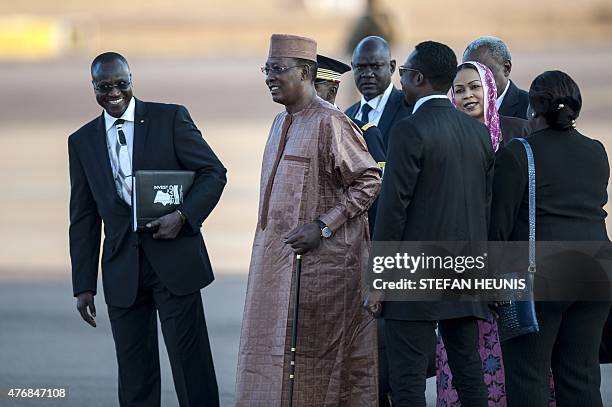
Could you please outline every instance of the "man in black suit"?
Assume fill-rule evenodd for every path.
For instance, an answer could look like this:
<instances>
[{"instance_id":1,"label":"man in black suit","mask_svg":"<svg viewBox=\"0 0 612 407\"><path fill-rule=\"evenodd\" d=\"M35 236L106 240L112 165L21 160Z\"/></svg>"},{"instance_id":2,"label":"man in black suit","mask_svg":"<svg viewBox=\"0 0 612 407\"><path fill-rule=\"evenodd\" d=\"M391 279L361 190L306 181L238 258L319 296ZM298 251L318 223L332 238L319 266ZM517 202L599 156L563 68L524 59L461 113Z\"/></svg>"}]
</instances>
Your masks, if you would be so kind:
<instances>
[{"instance_id":1,"label":"man in black suit","mask_svg":"<svg viewBox=\"0 0 612 407\"><path fill-rule=\"evenodd\" d=\"M318 96L337 107L335 101L340 83L341 75L351 70L350 66L332 58L322 55L317 55L317 74L315 82L315 88ZM373 159L384 169L386 153L385 148L380 130L374 125L354 118L350 118L361 130L369 152ZM370 231L370 236L372 235L375 221L378 200L376 199L368 210L368 219Z\"/></svg>"},{"instance_id":2,"label":"man in black suit","mask_svg":"<svg viewBox=\"0 0 612 407\"><path fill-rule=\"evenodd\" d=\"M103 113L72 134L68 141L71 188L70 207L70 247L73 287L78 309L83 319L92 326L96 327L94 299L96 293L102 223L105 235L102 258L103 284L116 350L119 372L118 394L120 406L160 406L160 375L157 330L157 312L160 319L172 369L176 392L181 406L219 406L219 396L200 293L200 289L213 281L213 275L200 230L202 224L218 202L226 181L226 170L202 137L186 109L182 106L139 101L132 96L132 77L125 57L109 51L95 58L91 66L92 82L97 102L104 108ZM133 233L131 205L131 170L153 170L190 170L196 172L192 187L177 210L148 224L149 232Z\"/></svg>"},{"instance_id":3,"label":"man in black suit","mask_svg":"<svg viewBox=\"0 0 612 407\"><path fill-rule=\"evenodd\" d=\"M410 114L410 108L404 104L402 92L393 86L391 79L396 67L396 61L392 59L388 43L382 37L370 36L363 39L354 50L351 64L354 71L355 84L362 95L361 101L354 104L345 111L348 116L377 126L382 133L384 144L388 147L388 134L394 123Z\"/></svg>"},{"instance_id":4,"label":"man in black suit","mask_svg":"<svg viewBox=\"0 0 612 407\"><path fill-rule=\"evenodd\" d=\"M454 52L446 45L429 41L417 45L403 66L399 67L401 80L407 104L415 106L412 115L396 124L391 133L385 174L379 204L374 240L381 241L486 241L493 158L493 152L487 128L455 108L446 96L455 76L457 62ZM447 350L449 364L453 373L453 383L457 389L461 403L466 406L487 406L487 390L484 384L482 366L478 351L478 331L477 318L487 318L487 305L475 302L382 302L381 291L373 291L365 305L375 315L381 312L385 322L385 332L393 406L425 406L425 385L429 356L435 351L437 322Z\"/></svg>"},{"instance_id":5,"label":"man in black suit","mask_svg":"<svg viewBox=\"0 0 612 407\"><path fill-rule=\"evenodd\" d=\"M463 62L470 61L475 61L481 63L489 68L494 76L498 95L496 104L499 114L503 116L527 119L528 96L527 92L517 87L509 78L512 69L511 54L505 43L499 38L488 36L484 36L472 41L466 48L463 55Z\"/></svg>"}]
</instances>

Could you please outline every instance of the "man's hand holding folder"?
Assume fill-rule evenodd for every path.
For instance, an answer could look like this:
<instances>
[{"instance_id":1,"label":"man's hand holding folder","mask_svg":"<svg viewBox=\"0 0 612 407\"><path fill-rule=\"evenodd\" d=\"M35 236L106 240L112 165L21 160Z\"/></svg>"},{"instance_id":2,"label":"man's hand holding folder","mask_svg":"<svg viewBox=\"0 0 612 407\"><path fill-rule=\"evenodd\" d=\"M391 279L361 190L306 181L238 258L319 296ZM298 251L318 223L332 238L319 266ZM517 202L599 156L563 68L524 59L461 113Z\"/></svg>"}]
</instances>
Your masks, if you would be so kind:
<instances>
[{"instance_id":1,"label":"man's hand holding folder","mask_svg":"<svg viewBox=\"0 0 612 407\"><path fill-rule=\"evenodd\" d=\"M155 239L172 239L176 238L185 222L185 218L178 210L163 216L146 224L146 227L152 230L156 230L152 237Z\"/></svg>"}]
</instances>

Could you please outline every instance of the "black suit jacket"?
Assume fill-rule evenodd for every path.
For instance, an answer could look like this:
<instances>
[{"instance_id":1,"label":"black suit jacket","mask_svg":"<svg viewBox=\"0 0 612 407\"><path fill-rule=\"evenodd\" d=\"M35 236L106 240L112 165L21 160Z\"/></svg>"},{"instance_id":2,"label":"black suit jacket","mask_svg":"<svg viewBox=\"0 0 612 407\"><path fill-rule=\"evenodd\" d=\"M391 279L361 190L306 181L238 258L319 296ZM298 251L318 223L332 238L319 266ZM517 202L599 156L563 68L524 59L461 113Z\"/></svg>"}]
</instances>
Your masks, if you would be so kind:
<instances>
[{"instance_id":1,"label":"black suit jacket","mask_svg":"<svg viewBox=\"0 0 612 407\"><path fill-rule=\"evenodd\" d=\"M386 166L379 203L374 235L375 241L487 241L488 217L494 156L487 127L456 109L448 99L433 99L426 102L411 116L397 123L391 133ZM386 319L415 320L440 320L468 316L487 317L487 308L485 304L468 302L428 302L384 302L382 317Z\"/></svg>"},{"instance_id":2,"label":"black suit jacket","mask_svg":"<svg viewBox=\"0 0 612 407\"><path fill-rule=\"evenodd\" d=\"M587 138L575 130L561 131L550 129L535 132L527 138L533 150L536 173L536 241L608 241L605 223L606 213L603 208L607 201L607 187L609 175L608 159L604 147L600 142ZM490 239L498 241L528 241L528 227L527 160L523 145L517 141L512 141L497 153L495 166L491 212Z\"/></svg>"},{"instance_id":3,"label":"black suit jacket","mask_svg":"<svg viewBox=\"0 0 612 407\"><path fill-rule=\"evenodd\" d=\"M527 110L529 103L528 92L520 89L510 80L510 85L499 109L499 114L504 116L521 118L522 119L527 119Z\"/></svg>"},{"instance_id":4,"label":"black suit jacket","mask_svg":"<svg viewBox=\"0 0 612 407\"><path fill-rule=\"evenodd\" d=\"M88 290L96 293L102 223L105 235L101 265L106 303L125 308L133 303L138 289L139 251L142 250L161 280L172 293L179 295L191 293L209 284L214 277L200 230L201 225L218 202L226 181L226 170L206 142L184 106L136 101L132 170L192 170L196 172L195 180L180 209L188 220L177 238L170 240L154 240L151 234L138 234L132 231L131 208L117 194L107 150L105 121L103 115L89 122L70 136L68 142L71 187L70 208L70 249L74 295Z\"/></svg>"},{"instance_id":5,"label":"black suit jacket","mask_svg":"<svg viewBox=\"0 0 612 407\"><path fill-rule=\"evenodd\" d=\"M386 151L380 131L377 127L373 125L354 118L351 118L356 125L362 130L363 134L368 150L372 157L377 163L386 162ZM373 233L374 227L376 219L376 215L378 202L378 197L372 204L368 210L368 219L370 234L371 236Z\"/></svg>"},{"instance_id":6,"label":"black suit jacket","mask_svg":"<svg viewBox=\"0 0 612 407\"><path fill-rule=\"evenodd\" d=\"M384 109L381 117L377 126L382 135L385 147L388 149L389 143L389 133L394 124L398 121L410 115L412 111L412 107L407 106L404 101L404 97L403 92L393 87ZM360 102L356 102L345 111L346 115L354 119L360 108Z\"/></svg>"}]
</instances>

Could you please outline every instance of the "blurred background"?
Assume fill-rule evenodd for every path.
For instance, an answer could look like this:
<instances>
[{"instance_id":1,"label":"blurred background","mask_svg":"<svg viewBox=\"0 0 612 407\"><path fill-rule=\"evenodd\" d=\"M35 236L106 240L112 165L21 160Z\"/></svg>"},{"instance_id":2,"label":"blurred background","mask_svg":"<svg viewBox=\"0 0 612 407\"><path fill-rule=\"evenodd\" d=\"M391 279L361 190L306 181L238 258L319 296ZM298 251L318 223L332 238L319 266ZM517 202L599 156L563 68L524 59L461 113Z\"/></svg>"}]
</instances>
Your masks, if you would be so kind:
<instances>
[{"instance_id":1,"label":"blurred background","mask_svg":"<svg viewBox=\"0 0 612 407\"><path fill-rule=\"evenodd\" d=\"M228 169L228 184L220 203L202 228L218 280L203 292L222 397L222 405L232 405L236 357L250 252L256 219L261 158L270 123L281 107L272 102L259 67L264 64L271 33L292 33L317 39L319 52L349 62L356 25L363 25L366 0L238 0L231 2L204 0L151 0L88 2L80 0L0 0L0 183L4 192L0 209L0 391L12 387L69 386L70 405L115 405L116 373L113 345L101 292L97 299L99 325L95 331L84 324L77 314L71 292L67 234L69 187L67 160L67 136L101 112L94 98L89 75L89 63L100 52L111 50L125 54L131 65L136 98L185 104L207 140ZM480 0L448 1L374 0L375 18L381 21L400 65L417 42L430 39L448 43L460 57L467 43L481 35L497 35L507 43L513 55L512 79L525 90L536 75L548 69L563 69L577 81L583 93L583 110L577 127L588 136L599 139L612 152L612 3L608 0L515 0L509 3ZM338 103L344 109L357 97L351 73L344 75ZM168 367L164 362L164 405L176 405ZM0 395L0 405L28 405L26 401L15 401ZM604 385L607 405L612 406L612 387ZM604 368L604 382L612 382L612 370Z\"/></svg>"}]
</instances>

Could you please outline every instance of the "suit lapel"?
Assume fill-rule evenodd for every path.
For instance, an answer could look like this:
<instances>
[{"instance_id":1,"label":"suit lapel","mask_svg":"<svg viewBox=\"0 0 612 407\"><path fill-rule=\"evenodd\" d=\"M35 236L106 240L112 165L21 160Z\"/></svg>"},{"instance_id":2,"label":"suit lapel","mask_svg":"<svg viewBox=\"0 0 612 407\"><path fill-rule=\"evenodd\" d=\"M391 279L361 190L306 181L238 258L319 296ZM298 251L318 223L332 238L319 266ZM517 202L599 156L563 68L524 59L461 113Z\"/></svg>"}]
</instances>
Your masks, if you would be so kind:
<instances>
[{"instance_id":1,"label":"suit lapel","mask_svg":"<svg viewBox=\"0 0 612 407\"><path fill-rule=\"evenodd\" d=\"M517 106L519 102L518 95L518 89L510 79L508 90L501 105L499 110L499 114L506 116L515 117L517 112Z\"/></svg>"},{"instance_id":2,"label":"suit lapel","mask_svg":"<svg viewBox=\"0 0 612 407\"><path fill-rule=\"evenodd\" d=\"M149 120L147 116L147 111L145 103L137 99L136 98L136 103L134 121L134 133L132 165L132 170L133 172L143 167L142 166L149 125Z\"/></svg>"},{"instance_id":3,"label":"suit lapel","mask_svg":"<svg viewBox=\"0 0 612 407\"><path fill-rule=\"evenodd\" d=\"M381 117L377 126L385 138L391 124L400 106L398 98L399 91L397 89L393 88L388 100L384 108L383 113ZM401 99L401 94L399 96Z\"/></svg>"},{"instance_id":4,"label":"suit lapel","mask_svg":"<svg viewBox=\"0 0 612 407\"><path fill-rule=\"evenodd\" d=\"M98 121L94 142L95 156L99 161L99 168L101 168L108 188L116 192L112 171L109 154L107 143L107 139L104 115L103 112Z\"/></svg>"},{"instance_id":5,"label":"suit lapel","mask_svg":"<svg viewBox=\"0 0 612 407\"><path fill-rule=\"evenodd\" d=\"M358 102L356 103L350 107L349 108L346 113L350 118L355 119L357 113L360 106L360 102Z\"/></svg>"},{"instance_id":6,"label":"suit lapel","mask_svg":"<svg viewBox=\"0 0 612 407\"><path fill-rule=\"evenodd\" d=\"M129 209L129 207L118 195L112 170L107 143L106 127L105 123L104 114L103 112L98 120L96 132L93 145L95 150L94 154L98 161L98 168L100 168L103 173L103 178L105 182L105 189L111 193L115 202L124 207Z\"/></svg>"}]
</instances>

